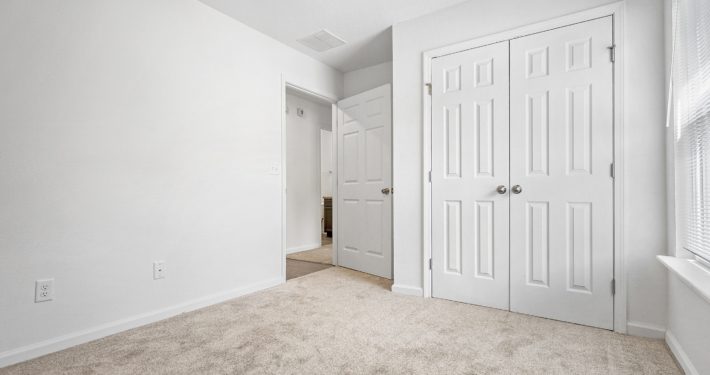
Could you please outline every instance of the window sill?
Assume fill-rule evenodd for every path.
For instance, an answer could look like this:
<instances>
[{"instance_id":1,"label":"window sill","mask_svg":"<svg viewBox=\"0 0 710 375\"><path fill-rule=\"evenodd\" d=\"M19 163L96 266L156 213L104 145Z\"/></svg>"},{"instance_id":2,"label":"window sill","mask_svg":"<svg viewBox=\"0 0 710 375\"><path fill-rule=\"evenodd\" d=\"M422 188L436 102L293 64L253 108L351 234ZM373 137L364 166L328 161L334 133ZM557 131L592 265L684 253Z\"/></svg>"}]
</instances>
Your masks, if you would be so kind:
<instances>
[{"instance_id":1,"label":"window sill","mask_svg":"<svg viewBox=\"0 0 710 375\"><path fill-rule=\"evenodd\" d=\"M710 272L707 268L700 264L695 260L691 259L679 258L668 256L659 256L656 257L663 265L680 278L683 282L708 303L710 303Z\"/></svg>"}]
</instances>

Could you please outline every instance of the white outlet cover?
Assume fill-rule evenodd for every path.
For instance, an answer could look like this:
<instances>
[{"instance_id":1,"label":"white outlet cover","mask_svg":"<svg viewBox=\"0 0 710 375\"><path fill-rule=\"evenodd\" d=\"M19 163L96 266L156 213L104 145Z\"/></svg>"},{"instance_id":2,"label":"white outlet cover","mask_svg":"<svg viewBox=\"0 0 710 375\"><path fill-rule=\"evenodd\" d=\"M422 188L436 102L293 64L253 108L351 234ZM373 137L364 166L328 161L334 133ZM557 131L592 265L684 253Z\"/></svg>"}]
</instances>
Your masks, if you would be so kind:
<instances>
[{"instance_id":1,"label":"white outlet cover","mask_svg":"<svg viewBox=\"0 0 710 375\"><path fill-rule=\"evenodd\" d=\"M279 175L280 173L280 164L278 163L273 163L270 168L269 173L269 174L274 175Z\"/></svg>"},{"instance_id":2,"label":"white outlet cover","mask_svg":"<svg viewBox=\"0 0 710 375\"><path fill-rule=\"evenodd\" d=\"M42 302L49 301L53 300L54 296L54 279L43 279L39 280L36 280L35 285L35 302L37 303Z\"/></svg>"}]
</instances>

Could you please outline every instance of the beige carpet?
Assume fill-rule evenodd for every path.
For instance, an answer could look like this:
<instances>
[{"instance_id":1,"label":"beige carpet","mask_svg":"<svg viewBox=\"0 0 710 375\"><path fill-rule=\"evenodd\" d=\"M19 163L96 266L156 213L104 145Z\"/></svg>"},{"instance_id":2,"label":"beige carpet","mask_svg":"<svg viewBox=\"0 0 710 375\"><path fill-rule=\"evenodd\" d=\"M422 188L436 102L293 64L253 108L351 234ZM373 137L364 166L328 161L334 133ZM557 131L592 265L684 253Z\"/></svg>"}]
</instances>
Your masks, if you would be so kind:
<instances>
[{"instance_id":1,"label":"beige carpet","mask_svg":"<svg viewBox=\"0 0 710 375\"><path fill-rule=\"evenodd\" d=\"M602 330L442 300L403 296L388 292L389 281L348 270L335 267L292 280L281 286L113 336L1 370L3 374L332 374L681 374L662 341L625 336Z\"/></svg>"}]
</instances>

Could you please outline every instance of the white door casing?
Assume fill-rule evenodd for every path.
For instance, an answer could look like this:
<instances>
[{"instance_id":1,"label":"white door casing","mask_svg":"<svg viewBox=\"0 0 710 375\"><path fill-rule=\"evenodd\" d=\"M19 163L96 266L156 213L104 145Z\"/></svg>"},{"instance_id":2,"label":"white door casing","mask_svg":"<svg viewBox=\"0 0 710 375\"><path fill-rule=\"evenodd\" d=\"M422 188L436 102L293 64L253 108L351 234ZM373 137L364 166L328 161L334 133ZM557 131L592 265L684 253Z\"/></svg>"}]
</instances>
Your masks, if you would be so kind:
<instances>
[{"instance_id":1,"label":"white door casing","mask_svg":"<svg viewBox=\"0 0 710 375\"><path fill-rule=\"evenodd\" d=\"M392 197L390 192L392 183L391 156L391 88L389 84L338 101L337 158L337 182L338 186L337 203L337 251L338 265L390 279L392 275Z\"/></svg>"},{"instance_id":2,"label":"white door casing","mask_svg":"<svg viewBox=\"0 0 710 375\"><path fill-rule=\"evenodd\" d=\"M594 20L511 40L510 45L510 159L511 196L510 201L510 293L512 311L613 330L613 301L612 286L614 258L613 225L613 179L610 172L613 161L613 67L608 48L613 45L612 16ZM514 185L519 185L523 191L516 195Z\"/></svg>"},{"instance_id":3,"label":"white door casing","mask_svg":"<svg viewBox=\"0 0 710 375\"><path fill-rule=\"evenodd\" d=\"M503 309L509 309L508 240L509 210L508 185L508 41L433 59L432 65L432 219L432 257L433 297L448 299ZM502 185L501 194L496 190Z\"/></svg>"}]
</instances>

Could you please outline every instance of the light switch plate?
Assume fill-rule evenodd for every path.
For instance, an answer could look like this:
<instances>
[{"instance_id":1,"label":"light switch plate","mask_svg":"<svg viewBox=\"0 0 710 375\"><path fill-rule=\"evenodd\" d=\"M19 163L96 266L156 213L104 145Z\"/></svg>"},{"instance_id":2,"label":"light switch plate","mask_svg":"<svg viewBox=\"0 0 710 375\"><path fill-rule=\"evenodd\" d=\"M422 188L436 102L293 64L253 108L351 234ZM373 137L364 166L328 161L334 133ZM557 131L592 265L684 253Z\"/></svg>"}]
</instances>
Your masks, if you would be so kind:
<instances>
[{"instance_id":1,"label":"light switch plate","mask_svg":"<svg viewBox=\"0 0 710 375\"><path fill-rule=\"evenodd\" d=\"M165 266L165 262L163 261L155 261L153 264L153 276L154 280L163 279L165 278L166 269Z\"/></svg>"}]
</instances>

